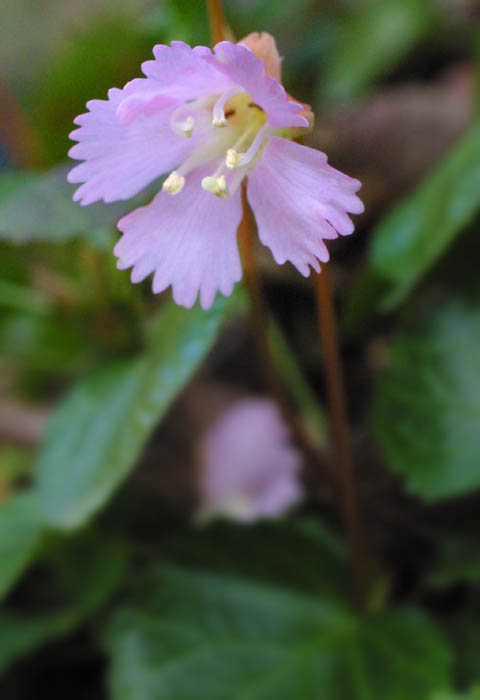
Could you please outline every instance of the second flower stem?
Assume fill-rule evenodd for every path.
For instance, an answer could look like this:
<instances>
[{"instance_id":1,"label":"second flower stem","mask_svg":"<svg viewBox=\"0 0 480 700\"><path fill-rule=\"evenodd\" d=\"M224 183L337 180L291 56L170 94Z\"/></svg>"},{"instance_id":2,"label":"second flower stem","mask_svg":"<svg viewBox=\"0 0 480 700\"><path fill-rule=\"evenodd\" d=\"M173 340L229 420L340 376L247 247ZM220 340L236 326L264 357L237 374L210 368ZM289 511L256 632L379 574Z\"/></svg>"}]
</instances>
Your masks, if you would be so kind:
<instances>
[{"instance_id":1,"label":"second flower stem","mask_svg":"<svg viewBox=\"0 0 480 700\"><path fill-rule=\"evenodd\" d=\"M311 439L302 422L292 409L274 362L270 349L268 337L268 322L257 271L252 230L253 225L251 212L247 201L245 185L242 185L243 216L238 231L238 237L242 258L244 279L248 289L251 303L252 330L262 371L269 391L290 430L293 439L304 453L307 460L330 486L334 486L332 474L326 467L325 459Z\"/></svg>"},{"instance_id":2,"label":"second flower stem","mask_svg":"<svg viewBox=\"0 0 480 700\"><path fill-rule=\"evenodd\" d=\"M275 366L269 346L267 319L256 267L251 212L247 201L245 185L242 185L243 216L238 231L238 236L242 257L244 276L251 300L252 328L262 369L271 394L291 432L293 438L304 453L308 461L315 466L325 481L338 488L341 509L349 540L352 561L354 602L359 609L363 606L365 586L365 562L354 480L348 425L346 418L343 385L334 317L327 268L323 269L322 274L316 276L316 289L325 360L325 368L331 411L332 431L338 469L338 482L334 481L331 472L326 468L325 460L311 440L301 421L292 409ZM225 39L227 27L221 0L207 0L212 41L213 45Z\"/></svg>"},{"instance_id":3,"label":"second flower stem","mask_svg":"<svg viewBox=\"0 0 480 700\"><path fill-rule=\"evenodd\" d=\"M226 22L221 0L207 0L207 4L212 42L214 45L226 38Z\"/></svg>"},{"instance_id":4,"label":"second flower stem","mask_svg":"<svg viewBox=\"0 0 480 700\"><path fill-rule=\"evenodd\" d=\"M355 605L359 609L363 608L366 580L366 560L355 483L350 434L346 412L345 397L336 326L331 292L328 266L324 265L320 274L316 274L314 279L323 354L325 377L330 408L331 427L337 472L337 486L341 512L349 542L353 582L353 596Z\"/></svg>"}]
</instances>

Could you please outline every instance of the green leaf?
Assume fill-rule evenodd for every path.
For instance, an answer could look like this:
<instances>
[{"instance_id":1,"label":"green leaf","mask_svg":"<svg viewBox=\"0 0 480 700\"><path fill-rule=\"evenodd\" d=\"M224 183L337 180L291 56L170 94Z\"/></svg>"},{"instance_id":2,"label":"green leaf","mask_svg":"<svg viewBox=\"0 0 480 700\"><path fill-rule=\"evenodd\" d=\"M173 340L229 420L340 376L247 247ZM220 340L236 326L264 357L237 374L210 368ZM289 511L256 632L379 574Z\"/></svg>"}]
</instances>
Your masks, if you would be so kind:
<instances>
[{"instance_id":1,"label":"green leaf","mask_svg":"<svg viewBox=\"0 0 480 700\"><path fill-rule=\"evenodd\" d=\"M127 550L122 543L90 537L86 541L74 542L68 541L54 561L57 579L62 585L62 593L67 595L67 601L62 605L56 604L52 610L35 614L31 610L28 614L6 609L0 609L0 672L18 658L31 652L39 646L72 630L98 610L112 595L124 578L128 561Z\"/></svg>"},{"instance_id":2,"label":"green leaf","mask_svg":"<svg viewBox=\"0 0 480 700\"><path fill-rule=\"evenodd\" d=\"M431 700L480 700L480 685L475 685L477 686L472 687L469 692L465 693L456 693L452 691L445 691L436 693L432 696Z\"/></svg>"},{"instance_id":3,"label":"green leaf","mask_svg":"<svg viewBox=\"0 0 480 700\"><path fill-rule=\"evenodd\" d=\"M163 539L161 546L163 560L175 565L192 567L222 573L274 583L281 580L284 586L310 593L347 598L349 593L349 571L347 550L341 538L323 523L305 519L270 522L262 522L250 525L240 525L226 521L218 521L204 529Z\"/></svg>"},{"instance_id":4,"label":"green leaf","mask_svg":"<svg viewBox=\"0 0 480 700\"><path fill-rule=\"evenodd\" d=\"M73 160L71 166L62 165L43 173L0 174L0 239L16 244L34 241L65 241L79 236L96 241L102 231L107 227L112 227L121 216L135 208L142 199L137 197L132 201L109 204L99 203L86 207L82 207L71 199L76 188L66 181L67 172L74 166Z\"/></svg>"},{"instance_id":5,"label":"green leaf","mask_svg":"<svg viewBox=\"0 0 480 700\"><path fill-rule=\"evenodd\" d=\"M478 417L480 413L480 311L478 304L457 299L441 306L422 322L422 328L416 332L403 333L396 337L391 349L390 368L380 381L375 404L375 430L384 450L388 466L406 479L407 489L429 500L455 496L480 486L480 443L478 439Z\"/></svg>"},{"instance_id":6,"label":"green leaf","mask_svg":"<svg viewBox=\"0 0 480 700\"><path fill-rule=\"evenodd\" d=\"M42 524L35 492L26 492L14 495L4 503L0 504L0 599L4 597L15 583L35 556L42 534Z\"/></svg>"},{"instance_id":7,"label":"green leaf","mask_svg":"<svg viewBox=\"0 0 480 700\"><path fill-rule=\"evenodd\" d=\"M432 32L435 17L431 3L427 0L364 0L356 3L347 12L333 49L329 55L322 81L326 98L336 102L344 102L359 96L380 78L389 73L391 69L425 37Z\"/></svg>"},{"instance_id":8,"label":"green leaf","mask_svg":"<svg viewBox=\"0 0 480 700\"><path fill-rule=\"evenodd\" d=\"M244 698L250 700L290 700L294 698L327 698L331 700L405 700L425 700L434 690L447 686L450 653L427 617L412 609L403 609L363 619L355 617L348 608L330 600L305 596L232 578L196 574L176 569L156 569L139 587L137 603L116 612L107 629L106 645L111 657L109 680L112 699L117 700L155 700L161 698L220 700L227 698Z\"/></svg>"},{"instance_id":9,"label":"green leaf","mask_svg":"<svg viewBox=\"0 0 480 700\"><path fill-rule=\"evenodd\" d=\"M443 631L455 653L454 666L454 677L459 686L465 688L480 681L478 658L478 651L480 647L480 598L478 590L474 590L464 601L460 609L455 613L442 617L442 623Z\"/></svg>"},{"instance_id":10,"label":"green leaf","mask_svg":"<svg viewBox=\"0 0 480 700\"><path fill-rule=\"evenodd\" d=\"M189 311L170 303L160 315L146 352L137 360L103 369L74 387L56 411L47 430L45 442L36 464L36 469L41 507L47 522L56 527L68 529L77 527L84 522L106 502L114 490L133 468L150 433L164 415L173 400L191 377L212 346L225 319L235 308L237 296L229 299L218 297L213 307L206 312L197 307Z\"/></svg>"},{"instance_id":11,"label":"green leaf","mask_svg":"<svg viewBox=\"0 0 480 700\"><path fill-rule=\"evenodd\" d=\"M371 267L366 266L360 270L356 277L342 310L341 327L344 335L349 336L350 341L355 335L367 335L371 329L370 327L375 319L373 312L378 306L378 302L390 288L390 284L372 270Z\"/></svg>"},{"instance_id":12,"label":"green leaf","mask_svg":"<svg viewBox=\"0 0 480 700\"><path fill-rule=\"evenodd\" d=\"M473 537L469 535L448 537L441 543L438 560L433 571L427 576L426 583L430 587L441 588L448 587L454 584L470 582L475 583L480 581L480 547L479 547L478 533Z\"/></svg>"},{"instance_id":13,"label":"green leaf","mask_svg":"<svg viewBox=\"0 0 480 700\"><path fill-rule=\"evenodd\" d=\"M376 308L387 312L398 306L472 220L480 206L480 124L476 124L460 141L443 161L438 165L417 190L382 221L373 234L370 252L370 266L375 274L388 283L388 288L377 298Z\"/></svg>"}]
</instances>

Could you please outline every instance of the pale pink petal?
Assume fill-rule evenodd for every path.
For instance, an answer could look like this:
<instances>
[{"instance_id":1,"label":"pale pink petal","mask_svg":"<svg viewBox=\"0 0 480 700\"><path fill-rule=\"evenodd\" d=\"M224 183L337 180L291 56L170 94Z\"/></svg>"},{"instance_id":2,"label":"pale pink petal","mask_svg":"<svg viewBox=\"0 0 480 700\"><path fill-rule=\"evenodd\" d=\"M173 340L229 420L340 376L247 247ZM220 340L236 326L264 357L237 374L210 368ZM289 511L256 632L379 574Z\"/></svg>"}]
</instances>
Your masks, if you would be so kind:
<instances>
[{"instance_id":1,"label":"pale pink petal","mask_svg":"<svg viewBox=\"0 0 480 700\"><path fill-rule=\"evenodd\" d=\"M149 117L169 106L178 106L180 101L165 94L159 90L157 81L149 78L138 78L127 83L123 89L123 98L119 104L116 111L118 117L123 124L128 125L137 118L142 115Z\"/></svg>"},{"instance_id":2,"label":"pale pink petal","mask_svg":"<svg viewBox=\"0 0 480 700\"><path fill-rule=\"evenodd\" d=\"M214 95L232 87L233 83L228 75L219 69L215 62L211 63L203 59L207 57L213 58L210 48L200 46L192 48L181 41L172 41L171 46L163 45L156 45L153 50L155 59L147 61L142 64L142 70L146 76L155 82L159 91L169 97L183 101L209 95ZM126 87L127 93L133 88Z\"/></svg>"},{"instance_id":3,"label":"pale pink petal","mask_svg":"<svg viewBox=\"0 0 480 700\"><path fill-rule=\"evenodd\" d=\"M151 116L137 119L127 126L118 119L117 110L124 98L124 91L114 88L109 91L107 100L93 100L87 103L89 111L76 118L75 123L81 127L71 133L69 137L79 142L68 151L71 158L85 161L72 169L67 178L72 183L84 183L75 192L74 199L86 205L101 199L107 202L130 198L156 178L177 166L195 147L202 136L199 132L189 140L172 132L169 122L174 107L168 106Z\"/></svg>"},{"instance_id":4,"label":"pale pink petal","mask_svg":"<svg viewBox=\"0 0 480 700\"><path fill-rule=\"evenodd\" d=\"M267 123L274 128L298 127L308 127L308 120L299 114L305 107L289 99L284 89L274 78L266 76L264 60L256 57L252 50L241 44L234 44L225 40L214 47L215 58L205 55L204 60L219 70L235 84L243 88L251 97L267 114Z\"/></svg>"},{"instance_id":5,"label":"pale pink petal","mask_svg":"<svg viewBox=\"0 0 480 700\"><path fill-rule=\"evenodd\" d=\"M273 77L276 81L281 82L281 59L279 55L274 37L266 32L259 33L254 31L242 39L239 43L246 46L253 51L256 56L264 61L267 76Z\"/></svg>"},{"instance_id":6,"label":"pale pink petal","mask_svg":"<svg viewBox=\"0 0 480 700\"><path fill-rule=\"evenodd\" d=\"M200 453L201 459L199 479L200 513L205 516L221 514L246 522L260 518L280 516L301 499L303 490L298 480L298 474L301 467L301 457L297 450L290 444L288 431L275 405L268 399L244 399L234 404L221 415L208 430L202 441Z\"/></svg>"},{"instance_id":7,"label":"pale pink petal","mask_svg":"<svg viewBox=\"0 0 480 700\"><path fill-rule=\"evenodd\" d=\"M353 225L346 212L357 214L363 212L363 204L355 193L361 186L360 182L329 166L325 154L282 138L272 137L265 147L260 160L253 170L249 173L247 191L249 201L256 218L260 241L269 247L277 263L282 264L288 260L306 277L309 273L309 265L318 272L320 268L319 261L326 262L330 256L323 241L352 233Z\"/></svg>"},{"instance_id":8,"label":"pale pink petal","mask_svg":"<svg viewBox=\"0 0 480 700\"><path fill-rule=\"evenodd\" d=\"M173 41L170 46L157 44L153 50L155 59L142 63L142 69L147 78L134 79L125 85L124 90L125 98L119 106L117 112L122 122L128 124L142 114L149 116L160 109L169 102L180 104L188 100L216 94L232 87L231 80L215 67L203 60L204 55L212 56L211 50L201 46L193 48L180 41Z\"/></svg>"},{"instance_id":9,"label":"pale pink petal","mask_svg":"<svg viewBox=\"0 0 480 700\"><path fill-rule=\"evenodd\" d=\"M261 517L268 518L273 518L283 514L302 500L304 490L295 475L284 475L281 477L277 477L271 480L270 484L256 494L255 507L251 509L251 520ZM297 464L299 464L298 455L297 453Z\"/></svg>"},{"instance_id":10,"label":"pale pink petal","mask_svg":"<svg viewBox=\"0 0 480 700\"><path fill-rule=\"evenodd\" d=\"M153 272L153 293L161 292L171 285L175 302L186 307L192 307L199 293L202 308L206 309L210 307L218 290L226 296L231 294L235 283L241 279L241 268L236 239L236 233L242 214L240 190L228 199L220 199L201 188L201 179L211 172L203 168L188 175L183 190L174 197L162 190L150 204L134 211L120 220L118 227L124 234L115 247L115 255L119 258L118 267L122 269L133 267L131 278L133 282L140 282Z\"/></svg>"}]
</instances>

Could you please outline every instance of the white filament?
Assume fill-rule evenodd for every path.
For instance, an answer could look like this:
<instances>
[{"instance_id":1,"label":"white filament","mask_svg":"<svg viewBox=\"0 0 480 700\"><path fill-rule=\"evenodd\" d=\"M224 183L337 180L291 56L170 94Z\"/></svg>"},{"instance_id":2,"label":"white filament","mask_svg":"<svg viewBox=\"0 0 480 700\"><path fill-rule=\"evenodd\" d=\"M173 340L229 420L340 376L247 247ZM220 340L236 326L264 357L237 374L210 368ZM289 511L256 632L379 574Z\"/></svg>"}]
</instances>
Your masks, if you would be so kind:
<instances>
[{"instance_id":1,"label":"white filament","mask_svg":"<svg viewBox=\"0 0 480 700\"><path fill-rule=\"evenodd\" d=\"M227 102L234 96L242 91L242 89L237 87L227 91L221 95L221 96L215 103L213 108L212 123L212 127L224 127L228 126L228 122L225 116L224 108Z\"/></svg>"},{"instance_id":2,"label":"white filament","mask_svg":"<svg viewBox=\"0 0 480 700\"><path fill-rule=\"evenodd\" d=\"M167 177L162 186L162 189L172 195L176 195L182 190L185 183L185 178L177 173L177 171L172 171L168 177Z\"/></svg>"}]
</instances>

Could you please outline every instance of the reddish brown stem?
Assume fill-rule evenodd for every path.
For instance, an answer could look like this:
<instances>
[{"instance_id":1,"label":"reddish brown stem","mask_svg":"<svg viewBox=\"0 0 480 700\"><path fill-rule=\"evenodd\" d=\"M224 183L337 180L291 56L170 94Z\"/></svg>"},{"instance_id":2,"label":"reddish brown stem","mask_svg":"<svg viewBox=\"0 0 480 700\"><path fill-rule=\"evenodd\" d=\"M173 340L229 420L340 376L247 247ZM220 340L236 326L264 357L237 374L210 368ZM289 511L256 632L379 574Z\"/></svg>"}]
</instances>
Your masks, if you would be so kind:
<instances>
[{"instance_id":1,"label":"reddish brown stem","mask_svg":"<svg viewBox=\"0 0 480 700\"><path fill-rule=\"evenodd\" d=\"M207 3L212 41L213 45L225 39L227 35L227 26L221 0L207 0Z\"/></svg>"},{"instance_id":2,"label":"reddish brown stem","mask_svg":"<svg viewBox=\"0 0 480 700\"><path fill-rule=\"evenodd\" d=\"M365 594L365 586L366 566L364 549L355 484L350 435L346 413L344 388L330 284L328 267L323 265L321 274L315 274L315 288L318 312L318 317L323 349L324 367L330 410L332 438L337 470L337 483L341 512L347 533L350 548L353 583L353 595L356 608L362 608Z\"/></svg>"},{"instance_id":3,"label":"reddish brown stem","mask_svg":"<svg viewBox=\"0 0 480 700\"><path fill-rule=\"evenodd\" d=\"M5 145L12 163L18 168L25 168L41 166L45 160L45 153L37 134L20 107L8 84L0 79L0 139Z\"/></svg>"},{"instance_id":4,"label":"reddish brown stem","mask_svg":"<svg viewBox=\"0 0 480 700\"><path fill-rule=\"evenodd\" d=\"M305 455L307 459L330 485L334 486L333 477L326 467L325 461L323 456L312 442L301 421L292 409L287 395L284 390L283 384L275 366L269 346L267 318L258 276L255 257L252 215L246 199L246 190L242 185L243 216L238 231L238 237L242 258L244 279L249 292L251 304L251 311L252 329L260 365L269 391L273 399L277 404L281 413L291 432L293 438Z\"/></svg>"}]
</instances>

